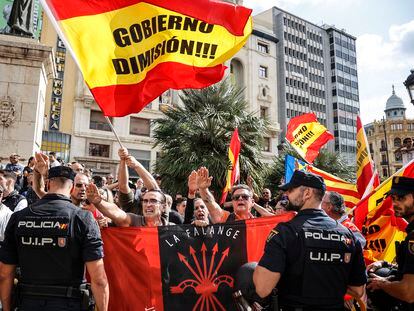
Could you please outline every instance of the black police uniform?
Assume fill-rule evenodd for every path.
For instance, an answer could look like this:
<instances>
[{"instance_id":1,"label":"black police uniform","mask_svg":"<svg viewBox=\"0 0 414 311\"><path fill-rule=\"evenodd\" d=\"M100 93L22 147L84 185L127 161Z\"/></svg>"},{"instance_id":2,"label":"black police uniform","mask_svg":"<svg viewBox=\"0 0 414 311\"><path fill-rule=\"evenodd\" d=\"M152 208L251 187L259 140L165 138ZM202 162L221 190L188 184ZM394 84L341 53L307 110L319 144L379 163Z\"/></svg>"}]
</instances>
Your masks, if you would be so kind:
<instances>
[{"instance_id":1,"label":"black police uniform","mask_svg":"<svg viewBox=\"0 0 414 311\"><path fill-rule=\"evenodd\" d=\"M355 239L351 231L332 219L322 209L306 209L298 212L297 216L288 222L279 224L270 232L265 248L265 253L258 264L273 272L281 272L281 278L277 286L279 294L279 304L282 310L331 310L344 310L344 295L347 289L347 285L356 286L363 285L367 282L361 246Z\"/></svg>"},{"instance_id":2,"label":"black police uniform","mask_svg":"<svg viewBox=\"0 0 414 311\"><path fill-rule=\"evenodd\" d=\"M12 215L6 229L4 243L0 251L0 261L9 264L21 266L21 278L19 282L19 300L20 310L81 310L81 294L79 288L80 284L84 282L84 263L88 261L94 261L103 257L103 244L98 226L91 213L74 206L68 197L57 194L47 194L37 202L29 207Z\"/></svg>"},{"instance_id":3,"label":"black police uniform","mask_svg":"<svg viewBox=\"0 0 414 311\"><path fill-rule=\"evenodd\" d=\"M23 200L25 200L25 197L17 192L15 189L14 191L9 194L8 196L3 199L2 203L8 207L11 211L15 211L14 210L19 203Z\"/></svg>"}]
</instances>

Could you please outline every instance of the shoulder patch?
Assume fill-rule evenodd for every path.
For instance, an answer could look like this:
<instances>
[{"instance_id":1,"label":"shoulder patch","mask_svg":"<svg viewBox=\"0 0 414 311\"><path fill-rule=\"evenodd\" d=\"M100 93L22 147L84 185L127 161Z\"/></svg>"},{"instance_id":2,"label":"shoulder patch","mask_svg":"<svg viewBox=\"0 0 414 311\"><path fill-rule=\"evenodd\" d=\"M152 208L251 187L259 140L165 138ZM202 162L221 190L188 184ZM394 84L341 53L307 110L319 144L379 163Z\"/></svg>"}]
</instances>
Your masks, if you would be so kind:
<instances>
[{"instance_id":1,"label":"shoulder patch","mask_svg":"<svg viewBox=\"0 0 414 311\"><path fill-rule=\"evenodd\" d=\"M408 243L408 249L411 254L414 255L414 240L409 240Z\"/></svg>"},{"instance_id":2,"label":"shoulder patch","mask_svg":"<svg viewBox=\"0 0 414 311\"><path fill-rule=\"evenodd\" d=\"M275 230L277 229L272 229L267 238L267 242L269 242L275 235L279 234L279 231Z\"/></svg>"}]
</instances>

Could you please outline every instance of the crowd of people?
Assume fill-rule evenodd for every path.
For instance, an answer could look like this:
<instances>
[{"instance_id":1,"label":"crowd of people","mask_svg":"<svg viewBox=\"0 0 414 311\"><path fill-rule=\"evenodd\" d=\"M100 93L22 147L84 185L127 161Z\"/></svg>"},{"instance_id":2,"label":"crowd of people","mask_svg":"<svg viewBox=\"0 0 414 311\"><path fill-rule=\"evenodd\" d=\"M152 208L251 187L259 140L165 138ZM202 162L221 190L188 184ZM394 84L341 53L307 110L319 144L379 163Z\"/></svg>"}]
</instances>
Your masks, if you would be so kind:
<instances>
[{"instance_id":1,"label":"crowd of people","mask_svg":"<svg viewBox=\"0 0 414 311\"><path fill-rule=\"evenodd\" d=\"M21 271L20 306L22 310L51 310L58 305L60 310L79 310L77 305L72 308L67 303L68 297L76 302L79 297L75 294L63 297L59 294L46 298L48 292L59 293L82 283L81 265L86 264L91 280L92 289L98 310L107 310L109 292L103 264L103 250L99 230L108 226L125 227L162 226L189 224L200 226L278 215L291 211L298 213L290 222L279 224L269 235L263 257L255 268L252 278L257 296L268 297L277 286L282 310L344 310L343 296L347 292L358 298L365 297L366 271L373 273L381 266L377 263L366 268L362 254L365 238L349 218L341 195L335 192L327 192L323 179L310 173L295 171L290 182L279 187L277 195L273 197L270 189L264 188L259 195L253 191L251 178L247 180L247 185L241 184L235 185L231 191L231 201L220 206L210 191L212 179L206 166L190 172L188 178L188 193L184 196L165 193L162 188L162 176L148 172L124 147L118 150L119 164L117 175L96 176L80 162L65 164L58 160L52 151L47 155L39 152L30 157L26 166L21 165L19 155L11 154L9 163L0 169L0 240L3 244L0 250L0 296L5 311L10 308L11 285L16 266L20 266ZM404 261L399 263L399 279L392 280L372 275L371 290L383 290L398 301L402 301L400 310L410 310L414 297L412 274L414 265L414 238L410 230L404 251ZM30 271L30 261L37 256L48 261L55 250L45 257L43 247L66 247L68 243L78 245L80 255L69 255L77 264L76 269L63 270L68 273L60 282L44 277L51 274L39 268L35 274ZM396 207L407 194L411 196L411 205L404 205L400 214L412 220L414 209L413 187L401 190L405 184L397 181L393 186L394 192L390 192ZM42 236L48 224L58 223L56 233ZM62 234L62 228L74 227L74 221L79 232ZM128 168L135 170L139 177L135 182L130 179ZM74 265L60 255L63 264ZM42 238L34 241L29 235L37 235ZM86 237L69 243L73 237ZM51 305L50 309L45 308L45 301ZM64 287L55 286L63 282Z\"/></svg>"}]
</instances>

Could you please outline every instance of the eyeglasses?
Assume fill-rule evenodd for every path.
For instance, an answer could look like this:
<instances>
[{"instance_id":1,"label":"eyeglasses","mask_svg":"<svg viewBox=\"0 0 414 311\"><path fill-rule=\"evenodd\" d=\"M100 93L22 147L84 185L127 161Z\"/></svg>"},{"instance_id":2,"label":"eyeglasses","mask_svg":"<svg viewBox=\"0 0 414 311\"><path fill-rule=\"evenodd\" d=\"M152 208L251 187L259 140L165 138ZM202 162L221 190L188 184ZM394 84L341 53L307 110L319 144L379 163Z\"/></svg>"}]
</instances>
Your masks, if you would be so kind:
<instances>
[{"instance_id":1,"label":"eyeglasses","mask_svg":"<svg viewBox=\"0 0 414 311\"><path fill-rule=\"evenodd\" d=\"M154 199L144 199L143 198L142 203L147 205L148 204L153 204L162 203L161 201Z\"/></svg>"},{"instance_id":2,"label":"eyeglasses","mask_svg":"<svg viewBox=\"0 0 414 311\"><path fill-rule=\"evenodd\" d=\"M81 183L77 183L74 185L78 188L82 188L83 186L87 187L87 184Z\"/></svg>"},{"instance_id":3,"label":"eyeglasses","mask_svg":"<svg viewBox=\"0 0 414 311\"><path fill-rule=\"evenodd\" d=\"M241 199L246 200L250 199L251 196L245 194L241 194L239 195L234 195L232 198L232 200L236 201L240 199L238 198L243 198Z\"/></svg>"}]
</instances>

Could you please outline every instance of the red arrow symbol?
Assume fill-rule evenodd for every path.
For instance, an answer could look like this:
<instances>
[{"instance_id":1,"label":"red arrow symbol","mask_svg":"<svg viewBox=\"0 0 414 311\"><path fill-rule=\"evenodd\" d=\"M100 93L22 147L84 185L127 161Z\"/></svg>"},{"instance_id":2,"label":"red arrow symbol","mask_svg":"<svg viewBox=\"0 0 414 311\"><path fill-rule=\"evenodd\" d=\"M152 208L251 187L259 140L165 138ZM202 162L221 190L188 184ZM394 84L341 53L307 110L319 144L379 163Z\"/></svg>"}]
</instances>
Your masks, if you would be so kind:
<instances>
[{"instance_id":1,"label":"red arrow symbol","mask_svg":"<svg viewBox=\"0 0 414 311\"><path fill-rule=\"evenodd\" d=\"M229 248L228 248L222 252L222 256L213 274L209 276L210 281L214 280L213 279L213 277L217 272L220 268L226 256L227 257L229 253Z\"/></svg>"},{"instance_id":2,"label":"red arrow symbol","mask_svg":"<svg viewBox=\"0 0 414 311\"><path fill-rule=\"evenodd\" d=\"M184 256L180 253L178 251L177 255L178 253L179 260L185 264L189 270L200 283L203 281L201 279L191 267L188 263L188 262L185 256Z\"/></svg>"},{"instance_id":3,"label":"red arrow symbol","mask_svg":"<svg viewBox=\"0 0 414 311\"><path fill-rule=\"evenodd\" d=\"M203 255L203 266L204 274L204 278L207 278L207 272L206 257L206 253L207 249L204 243L203 242L201 249L201 251Z\"/></svg>"},{"instance_id":4,"label":"red arrow symbol","mask_svg":"<svg viewBox=\"0 0 414 311\"><path fill-rule=\"evenodd\" d=\"M212 250L213 252L211 259L209 268L208 279L210 279L212 272L215 256L218 251L218 244L216 243L213 248Z\"/></svg>"},{"instance_id":5,"label":"red arrow symbol","mask_svg":"<svg viewBox=\"0 0 414 311\"><path fill-rule=\"evenodd\" d=\"M194 249L190 246L189 249L189 251L191 255L192 256L195 263L200 276L200 277L204 277L203 276L200 265L199 264L197 257L195 256L195 252L196 253Z\"/></svg>"}]
</instances>

